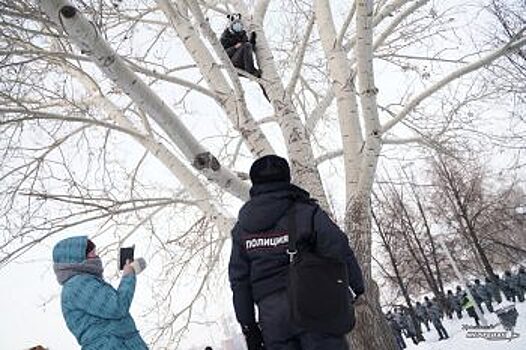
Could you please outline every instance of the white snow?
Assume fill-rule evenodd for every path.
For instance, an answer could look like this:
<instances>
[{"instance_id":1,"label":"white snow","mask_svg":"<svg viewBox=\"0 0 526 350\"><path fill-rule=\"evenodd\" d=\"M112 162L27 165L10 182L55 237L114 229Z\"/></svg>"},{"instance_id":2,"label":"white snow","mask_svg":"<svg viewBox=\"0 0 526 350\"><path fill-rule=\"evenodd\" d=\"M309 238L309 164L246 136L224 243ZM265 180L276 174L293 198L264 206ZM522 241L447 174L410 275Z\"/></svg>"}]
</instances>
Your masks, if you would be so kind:
<instances>
[{"instance_id":1,"label":"white snow","mask_svg":"<svg viewBox=\"0 0 526 350\"><path fill-rule=\"evenodd\" d=\"M519 337L510 341L506 340L497 340L493 341L482 339L466 338L467 331L462 329L462 325L475 325L474 319L467 317L467 313L463 311L463 318L458 321L454 315L452 321L445 317L443 324L447 331L450 337L449 339L438 341L438 334L432 325L430 325L431 331L427 332L426 328L423 326L424 336L427 340L415 346L410 339L404 338L408 346L407 349L416 350L476 350L526 350L526 302L521 303L516 303L515 305L519 314L514 332L519 334ZM500 322L495 314L487 312L484 308L486 318L489 324L495 324ZM500 324L493 330L498 331L505 331ZM494 302L494 308L498 308L497 304Z\"/></svg>"}]
</instances>

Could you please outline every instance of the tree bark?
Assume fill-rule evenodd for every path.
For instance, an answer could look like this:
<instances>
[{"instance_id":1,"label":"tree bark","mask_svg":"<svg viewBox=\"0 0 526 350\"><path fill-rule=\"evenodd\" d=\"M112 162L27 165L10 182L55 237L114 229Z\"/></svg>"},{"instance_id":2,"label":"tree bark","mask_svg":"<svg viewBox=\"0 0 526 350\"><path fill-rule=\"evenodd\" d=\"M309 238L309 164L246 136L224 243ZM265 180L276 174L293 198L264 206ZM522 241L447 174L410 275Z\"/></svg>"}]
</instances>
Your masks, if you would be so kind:
<instances>
[{"instance_id":1,"label":"tree bark","mask_svg":"<svg viewBox=\"0 0 526 350\"><path fill-rule=\"evenodd\" d=\"M355 180L360 177L361 154L360 150L363 143L363 138L359 118L359 114L353 75L350 65L342 46L338 43L336 31L329 2L325 0L317 0L315 3L315 11L318 30L323 49L328 62L329 76L331 81L332 89L337 99L338 117L343 148L343 155L345 171L345 180L346 190L345 203L347 203L356 191L357 182Z\"/></svg>"},{"instance_id":2,"label":"tree bark","mask_svg":"<svg viewBox=\"0 0 526 350\"><path fill-rule=\"evenodd\" d=\"M396 350L396 343L390 327L381 309L377 284L372 280L371 257L372 241L370 215L370 197L382 144L377 102L376 98L378 90L375 86L373 70L372 35L373 2L369 0L356 0L356 46L355 50L357 62L358 89L360 100L360 113L364 128L364 143L360 150L360 172L355 180L357 184L355 193L348 199L347 206L349 210L347 214L346 223L347 232L351 234L357 257L363 269L366 291L364 297L365 302L357 307L357 324L351 338L353 349Z\"/></svg>"},{"instance_id":3,"label":"tree bark","mask_svg":"<svg viewBox=\"0 0 526 350\"><path fill-rule=\"evenodd\" d=\"M356 199L351 207L350 220L348 223L347 232L352 232L355 253L364 273L364 279L366 291L362 297L363 299L356 307L356 316L357 316L355 329L351 333L351 342L353 350L397 350L396 343L390 327L382 311L379 300L379 290L376 282L372 279L371 268L371 243L370 236L371 230L369 196L361 196Z\"/></svg>"},{"instance_id":4,"label":"tree bark","mask_svg":"<svg viewBox=\"0 0 526 350\"><path fill-rule=\"evenodd\" d=\"M281 130L285 143L291 166L292 175L296 183L306 189L317 199L323 208L328 209L328 202L323 186L320 174L317 168L311 143L310 136L297 113L290 95L288 95L278 72L273 54L268 43L263 27L263 18L257 16L251 25L257 34L257 47L255 52L258 63L262 71L262 83L267 92L275 112L277 122ZM246 9L243 2L236 1L236 4L241 3L239 8L243 14L245 18L250 18L242 11Z\"/></svg>"}]
</instances>

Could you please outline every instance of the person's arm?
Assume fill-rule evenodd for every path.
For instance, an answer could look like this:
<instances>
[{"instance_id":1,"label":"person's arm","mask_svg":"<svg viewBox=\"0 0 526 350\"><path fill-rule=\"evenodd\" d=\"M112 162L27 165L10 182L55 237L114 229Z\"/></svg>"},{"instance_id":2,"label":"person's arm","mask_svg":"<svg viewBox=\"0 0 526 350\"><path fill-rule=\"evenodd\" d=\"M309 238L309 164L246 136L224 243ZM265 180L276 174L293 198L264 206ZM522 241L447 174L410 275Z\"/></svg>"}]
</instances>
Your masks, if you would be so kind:
<instances>
[{"instance_id":1,"label":"person's arm","mask_svg":"<svg viewBox=\"0 0 526 350\"><path fill-rule=\"evenodd\" d=\"M323 210L316 208L314 215L314 227L316 234L316 250L323 256L339 259L343 259L347 263L348 269L350 287L357 296L363 294L365 290L362 271L352 249L351 249L347 235L337 226Z\"/></svg>"},{"instance_id":2,"label":"person's arm","mask_svg":"<svg viewBox=\"0 0 526 350\"><path fill-rule=\"evenodd\" d=\"M254 303L250 281L250 263L239 239L239 234L237 224L232 231L232 247L229 265L229 278L231 287L233 294L233 302L237 320L243 326L248 326L256 324L254 309Z\"/></svg>"},{"instance_id":3,"label":"person's arm","mask_svg":"<svg viewBox=\"0 0 526 350\"><path fill-rule=\"evenodd\" d=\"M117 291L109 284L97 278L84 278L80 280L71 282L77 282L73 289L68 295L66 302L75 308L80 309L91 315L102 318L109 319L121 319L128 315L133 298L136 284L136 276L132 273L122 277Z\"/></svg>"},{"instance_id":4,"label":"person's arm","mask_svg":"<svg viewBox=\"0 0 526 350\"><path fill-rule=\"evenodd\" d=\"M222 34L220 38L221 45L222 45L225 50L226 50L234 46L235 44L236 43L232 41L232 37L230 33L229 32L228 27Z\"/></svg>"},{"instance_id":5,"label":"person's arm","mask_svg":"<svg viewBox=\"0 0 526 350\"><path fill-rule=\"evenodd\" d=\"M243 43L248 41L248 38L245 32L236 34L231 33L228 29L225 29L220 39L220 41L224 49L228 51L229 49L234 48L238 48Z\"/></svg>"}]
</instances>

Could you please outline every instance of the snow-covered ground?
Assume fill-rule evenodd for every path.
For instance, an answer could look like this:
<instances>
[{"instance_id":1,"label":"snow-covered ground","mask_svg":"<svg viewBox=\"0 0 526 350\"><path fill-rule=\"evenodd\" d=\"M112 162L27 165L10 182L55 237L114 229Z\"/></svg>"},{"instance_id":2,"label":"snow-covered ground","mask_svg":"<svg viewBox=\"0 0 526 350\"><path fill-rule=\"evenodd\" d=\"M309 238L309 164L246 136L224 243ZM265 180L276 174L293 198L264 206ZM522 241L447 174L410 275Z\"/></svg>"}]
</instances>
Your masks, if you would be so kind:
<instances>
[{"instance_id":1,"label":"snow-covered ground","mask_svg":"<svg viewBox=\"0 0 526 350\"><path fill-rule=\"evenodd\" d=\"M520 335L511 341L505 340L496 340L492 341L483 339L466 338L467 331L462 329L462 325L475 325L474 319L468 317L465 311L461 320L457 320L455 316L450 320L446 318L443 322L444 326L449 334L450 338L442 341L438 341L438 334L431 324L431 331L427 332L424 326L424 336L427 340L415 346L410 339L405 338L407 345L407 349L416 350L485 350L526 350L526 302L522 303L515 303L519 314L514 332ZM485 316L489 324L496 324L500 322L494 313L488 313L485 309ZM505 331L500 324L493 331ZM498 307L495 303L493 307Z\"/></svg>"},{"instance_id":2,"label":"snow-covered ground","mask_svg":"<svg viewBox=\"0 0 526 350\"><path fill-rule=\"evenodd\" d=\"M474 320L468 317L464 310L462 320L457 320L455 315L452 320L446 318L443 322L444 326L449 334L450 338L446 340L438 341L438 334L432 325L430 325L431 329L428 333L424 326L424 336L427 340L415 346L410 339L404 338L408 346L407 349L416 350L526 350L526 302L514 304L519 314L514 332L520 336L510 341L506 340L491 340L467 338L467 330L462 329L462 325L475 326ZM244 341L242 336L239 332L223 340L221 344L217 349L226 350L245 350ZM503 332L505 331L499 323L498 317L493 313L488 312L484 309L486 319L489 325L499 324L491 331L498 332ZM199 350L204 348L204 346L195 346L190 350ZM494 303L494 308L500 307ZM238 329L234 325L232 329Z\"/></svg>"}]
</instances>

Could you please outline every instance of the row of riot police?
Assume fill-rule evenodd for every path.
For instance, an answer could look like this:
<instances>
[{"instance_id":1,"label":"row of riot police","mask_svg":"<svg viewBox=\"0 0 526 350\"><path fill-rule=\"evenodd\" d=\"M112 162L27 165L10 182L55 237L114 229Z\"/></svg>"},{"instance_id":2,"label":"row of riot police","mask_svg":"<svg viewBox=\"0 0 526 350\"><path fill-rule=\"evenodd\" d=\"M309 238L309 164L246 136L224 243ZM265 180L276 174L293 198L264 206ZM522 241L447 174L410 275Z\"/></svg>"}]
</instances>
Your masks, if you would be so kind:
<instances>
[{"instance_id":1,"label":"row of riot police","mask_svg":"<svg viewBox=\"0 0 526 350\"><path fill-rule=\"evenodd\" d=\"M468 316L474 319L476 324L480 324L475 309L475 302L484 314L483 304L488 312L494 312L493 302L499 304L503 301L503 297L510 302L524 302L526 291L526 270L521 266L515 274L508 270L501 277L496 274L493 280L488 277L485 278L485 282L481 283L480 279L475 279L473 283L468 284L469 291L473 297L474 303L468 296L468 292L458 285L455 292L448 289L445 298L445 305L441 305L434 297L431 301L426 295L423 302L416 302L414 310L414 317L411 317L410 309L404 306L397 307L392 311L387 312L386 316L395 337L398 347L403 350L406 346L404 336L411 339L416 344L425 340L421 330L423 325L430 332L430 322L439 334L439 340L450 338L442 323L442 319L446 316L451 320L455 314L458 319L463 319L463 311L466 311Z\"/></svg>"}]
</instances>

